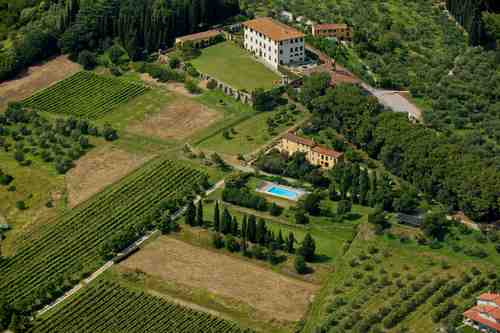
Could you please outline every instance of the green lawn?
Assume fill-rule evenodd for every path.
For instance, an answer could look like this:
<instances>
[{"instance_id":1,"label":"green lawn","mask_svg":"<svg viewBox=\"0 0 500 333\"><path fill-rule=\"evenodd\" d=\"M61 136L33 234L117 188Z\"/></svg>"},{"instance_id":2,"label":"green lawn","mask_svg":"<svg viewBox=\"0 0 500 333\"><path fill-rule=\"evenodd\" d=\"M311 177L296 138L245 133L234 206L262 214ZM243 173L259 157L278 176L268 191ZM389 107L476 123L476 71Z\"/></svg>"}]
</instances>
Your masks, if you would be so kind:
<instances>
[{"instance_id":1,"label":"green lawn","mask_svg":"<svg viewBox=\"0 0 500 333\"><path fill-rule=\"evenodd\" d=\"M260 63L253 59L249 53L242 49L232 42L225 42L207 48L202 50L202 55L191 61L195 68L204 73L212 76L232 86L237 89L251 91L260 88L269 89L273 87L275 82L280 79L279 75L275 73Z\"/></svg>"},{"instance_id":2,"label":"green lawn","mask_svg":"<svg viewBox=\"0 0 500 333\"><path fill-rule=\"evenodd\" d=\"M254 152L259 148L266 145L276 136L301 121L308 116L308 113L300 112L293 114L289 112L291 118L286 122L279 123L277 127L270 132L268 128L268 120L273 119L282 112L279 108L269 112L257 113L254 116L245 118L239 122L230 127L230 134L229 138L224 137L222 130L207 138L202 142L199 143L199 148L230 155L247 154Z\"/></svg>"}]
</instances>

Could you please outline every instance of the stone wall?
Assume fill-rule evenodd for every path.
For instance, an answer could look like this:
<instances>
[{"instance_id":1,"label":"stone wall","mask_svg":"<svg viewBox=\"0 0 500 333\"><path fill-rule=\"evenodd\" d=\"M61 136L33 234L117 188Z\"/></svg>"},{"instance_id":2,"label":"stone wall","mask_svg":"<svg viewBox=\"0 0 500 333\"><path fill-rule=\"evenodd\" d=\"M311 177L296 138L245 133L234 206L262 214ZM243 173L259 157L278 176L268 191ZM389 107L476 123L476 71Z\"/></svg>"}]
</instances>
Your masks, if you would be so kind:
<instances>
[{"instance_id":1,"label":"stone wall","mask_svg":"<svg viewBox=\"0 0 500 333\"><path fill-rule=\"evenodd\" d=\"M252 96L247 92L242 91L235 88L229 85L228 84L208 75L203 73L200 73L200 78L203 80L209 81L214 80L217 84L217 89L221 90L225 95L230 96L241 102L245 104L252 105L253 105Z\"/></svg>"}]
</instances>

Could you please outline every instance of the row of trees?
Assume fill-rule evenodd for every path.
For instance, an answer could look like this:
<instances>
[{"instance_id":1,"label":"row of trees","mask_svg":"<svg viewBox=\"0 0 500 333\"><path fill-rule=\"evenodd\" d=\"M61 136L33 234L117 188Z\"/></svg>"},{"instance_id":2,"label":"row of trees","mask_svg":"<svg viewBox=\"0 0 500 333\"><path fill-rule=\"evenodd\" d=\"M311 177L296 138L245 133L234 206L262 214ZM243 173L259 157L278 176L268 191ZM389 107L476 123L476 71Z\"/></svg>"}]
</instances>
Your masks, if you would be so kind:
<instances>
[{"instance_id":1,"label":"row of trees","mask_svg":"<svg viewBox=\"0 0 500 333\"><path fill-rule=\"evenodd\" d=\"M387 211L394 211L406 213L413 213L418 206L419 202L418 194L415 188L403 182L400 186L397 186L391 178L385 173L380 176L374 171L370 173L367 167L362 167L356 163L339 163L333 170L333 177L335 181L330 184L329 191L330 199L336 201L350 199L353 203L373 207L379 207Z\"/></svg>"},{"instance_id":2,"label":"row of trees","mask_svg":"<svg viewBox=\"0 0 500 333\"><path fill-rule=\"evenodd\" d=\"M311 126L317 130L332 127L344 135L346 139L365 151L373 158L381 160L389 171L413 184L419 191L427 194L448 205L451 210L461 210L474 219L482 221L492 221L500 218L500 203L495 199L499 197L500 178L498 161L479 151L476 151L464 142L422 126L409 123L404 115L384 111L375 98L366 96L359 87L340 85L334 88L310 88L309 100L304 100L314 113Z\"/></svg>"},{"instance_id":3,"label":"row of trees","mask_svg":"<svg viewBox=\"0 0 500 333\"><path fill-rule=\"evenodd\" d=\"M112 45L112 40L117 37L131 58L136 59L161 48L165 48L172 44L175 37L204 29L238 13L239 9L237 0L147 0L138 2L134 0L100 0L96 1L74 0L66 0L44 5L40 15L33 15L27 23L20 30L19 36L13 40L13 45L0 53L0 80L5 80L13 77L28 66L60 52L71 54L75 60L82 51L97 50L103 51Z\"/></svg>"},{"instance_id":4,"label":"row of trees","mask_svg":"<svg viewBox=\"0 0 500 333\"><path fill-rule=\"evenodd\" d=\"M272 263L276 258L275 251L284 251L288 253L295 253L299 256L303 257L303 261L313 261L316 253L316 246L315 241L310 234L306 235L299 248L295 250L295 245L297 241L292 231L285 237L281 229L276 233L268 227L265 219L257 219L254 215L244 216L241 223L237 220L236 216L232 216L228 209L224 208L221 214L219 202L215 202L213 221L211 226L215 232L213 240L214 246L217 248L225 247L232 252L237 252L241 251L246 255L252 255L258 259L262 259L269 258L269 255L273 258ZM185 223L191 226L209 227L203 216L203 204L201 199L196 206L193 202L189 202L185 214ZM301 273L307 272L306 266L302 264L299 259L298 266Z\"/></svg>"}]
</instances>

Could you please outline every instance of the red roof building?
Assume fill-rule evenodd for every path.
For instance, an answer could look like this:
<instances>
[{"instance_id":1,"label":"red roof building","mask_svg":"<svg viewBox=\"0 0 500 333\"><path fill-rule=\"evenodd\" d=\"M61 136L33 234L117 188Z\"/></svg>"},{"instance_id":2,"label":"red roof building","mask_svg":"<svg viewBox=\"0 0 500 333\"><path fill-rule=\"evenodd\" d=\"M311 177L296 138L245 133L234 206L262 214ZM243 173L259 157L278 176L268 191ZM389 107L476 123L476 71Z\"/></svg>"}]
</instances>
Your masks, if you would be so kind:
<instances>
[{"instance_id":1,"label":"red roof building","mask_svg":"<svg viewBox=\"0 0 500 333\"><path fill-rule=\"evenodd\" d=\"M304 153L307 160L313 165L319 166L322 168L328 169L334 167L339 161L343 159L343 153L339 152L316 143L312 140L298 136L292 133L287 133L282 139L278 147L281 152L285 152L289 155L292 155L298 152Z\"/></svg>"},{"instance_id":2,"label":"red roof building","mask_svg":"<svg viewBox=\"0 0 500 333\"><path fill-rule=\"evenodd\" d=\"M490 293L485 293L479 296L476 306L464 312L464 323L483 332L494 333L500 333L500 294Z\"/></svg>"},{"instance_id":3,"label":"red roof building","mask_svg":"<svg viewBox=\"0 0 500 333\"><path fill-rule=\"evenodd\" d=\"M315 37L334 37L340 40L344 40L351 41L353 36L352 29L346 24L318 24L312 26L312 35Z\"/></svg>"}]
</instances>

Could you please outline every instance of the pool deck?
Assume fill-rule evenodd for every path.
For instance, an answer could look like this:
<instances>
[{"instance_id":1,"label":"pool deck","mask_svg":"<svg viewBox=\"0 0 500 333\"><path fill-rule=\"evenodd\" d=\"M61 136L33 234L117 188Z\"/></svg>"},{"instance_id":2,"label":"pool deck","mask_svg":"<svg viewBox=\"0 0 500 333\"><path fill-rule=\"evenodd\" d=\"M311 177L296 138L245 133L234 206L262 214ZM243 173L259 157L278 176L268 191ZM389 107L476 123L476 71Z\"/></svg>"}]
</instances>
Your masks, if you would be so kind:
<instances>
[{"instance_id":1,"label":"pool deck","mask_svg":"<svg viewBox=\"0 0 500 333\"><path fill-rule=\"evenodd\" d=\"M283 199L295 202L299 201L302 197L308 193L308 192L304 190L299 188L296 188L265 181L264 180L256 190L256 192L263 194L267 196ZM288 191L297 193L297 197L293 198L283 195L279 195L274 193L269 192L270 189L275 187Z\"/></svg>"}]
</instances>

